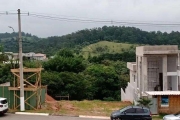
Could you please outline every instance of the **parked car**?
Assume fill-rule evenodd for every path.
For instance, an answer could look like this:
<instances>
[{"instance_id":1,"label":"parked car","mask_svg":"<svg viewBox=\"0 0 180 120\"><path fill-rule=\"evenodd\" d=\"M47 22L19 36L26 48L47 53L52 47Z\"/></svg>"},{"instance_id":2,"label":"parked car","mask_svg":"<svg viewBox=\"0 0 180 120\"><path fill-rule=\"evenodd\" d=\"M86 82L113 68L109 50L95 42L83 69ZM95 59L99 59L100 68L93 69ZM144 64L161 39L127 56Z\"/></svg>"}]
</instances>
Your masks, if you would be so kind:
<instances>
[{"instance_id":1,"label":"parked car","mask_svg":"<svg viewBox=\"0 0 180 120\"><path fill-rule=\"evenodd\" d=\"M0 97L0 114L3 114L7 112L8 110L8 103L6 98L4 98Z\"/></svg>"},{"instance_id":2,"label":"parked car","mask_svg":"<svg viewBox=\"0 0 180 120\"><path fill-rule=\"evenodd\" d=\"M110 119L113 120L119 119L120 120L152 120L152 118L150 110L148 108L139 106L128 106L126 107L121 109L113 112L111 114Z\"/></svg>"},{"instance_id":3,"label":"parked car","mask_svg":"<svg viewBox=\"0 0 180 120\"><path fill-rule=\"evenodd\" d=\"M180 120L180 112L176 112L178 113L167 115L166 114L163 118L163 120Z\"/></svg>"}]
</instances>

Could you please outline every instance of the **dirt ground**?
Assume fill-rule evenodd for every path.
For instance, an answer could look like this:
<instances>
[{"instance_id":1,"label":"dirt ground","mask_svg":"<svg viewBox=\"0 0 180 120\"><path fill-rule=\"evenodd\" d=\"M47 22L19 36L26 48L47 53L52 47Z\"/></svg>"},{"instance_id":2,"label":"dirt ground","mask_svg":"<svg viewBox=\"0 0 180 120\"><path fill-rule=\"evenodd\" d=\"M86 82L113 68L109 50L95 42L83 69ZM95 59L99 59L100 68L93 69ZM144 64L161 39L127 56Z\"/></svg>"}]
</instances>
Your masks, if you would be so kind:
<instances>
[{"instance_id":1,"label":"dirt ground","mask_svg":"<svg viewBox=\"0 0 180 120\"><path fill-rule=\"evenodd\" d=\"M51 96L47 95L46 96L46 103L42 109L40 111L46 112L50 112L51 114L64 115L92 115L105 116L109 116L112 111L120 109L126 106L131 105L131 103L129 102L123 102L115 101L111 102L95 100L91 101L86 100L82 101L70 101L66 100L58 101L54 100Z\"/></svg>"},{"instance_id":2,"label":"dirt ground","mask_svg":"<svg viewBox=\"0 0 180 120\"><path fill-rule=\"evenodd\" d=\"M54 100L51 96L47 95L46 96L46 103L45 103L43 108L37 111L38 112L44 112L49 113L53 115L69 115L73 116L80 115L84 115L101 116L110 116L110 115L112 111L120 109L126 106L131 105L131 103L130 102L112 101L102 101L96 100L90 101L86 100L80 101L70 101L66 100L58 101ZM153 120L160 120L160 118L158 117L154 117Z\"/></svg>"}]
</instances>

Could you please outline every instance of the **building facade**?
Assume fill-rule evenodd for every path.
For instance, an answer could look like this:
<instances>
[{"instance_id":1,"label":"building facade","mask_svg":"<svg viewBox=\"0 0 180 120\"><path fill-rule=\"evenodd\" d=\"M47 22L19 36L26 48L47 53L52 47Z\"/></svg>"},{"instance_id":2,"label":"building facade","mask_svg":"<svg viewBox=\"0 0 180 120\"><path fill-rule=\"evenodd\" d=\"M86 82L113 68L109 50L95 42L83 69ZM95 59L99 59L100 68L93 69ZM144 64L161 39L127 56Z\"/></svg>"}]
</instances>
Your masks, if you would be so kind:
<instances>
[{"instance_id":1,"label":"building facade","mask_svg":"<svg viewBox=\"0 0 180 120\"><path fill-rule=\"evenodd\" d=\"M38 53L30 52L28 53L22 53L23 57L25 57L31 60L39 60L44 61L42 60L47 60L46 54ZM13 58L16 60L17 59L19 59L19 54L17 53L11 53L13 54Z\"/></svg>"},{"instance_id":2,"label":"building facade","mask_svg":"<svg viewBox=\"0 0 180 120\"><path fill-rule=\"evenodd\" d=\"M180 58L179 54L180 52L177 45L162 45L158 46L141 46L136 48L136 62L129 62L127 63L127 67L130 71L130 81L127 86L125 90L121 89L121 97L122 101L130 101L133 103L137 104L138 99L141 97L147 97L152 98L153 106L152 104L151 109L152 113L156 114L160 112L165 112L168 113L174 112L177 110L174 111L170 110L168 111L167 109L171 108L174 106L169 106L170 104L173 100L172 98L176 99L179 97L180 93L180 82L179 78L180 74L179 67L180 61L179 57ZM163 111L163 107L165 109L167 111ZM177 111L179 110L180 112L180 107ZM171 97L174 96L176 97ZM164 101L165 103L162 102ZM179 103L180 105L180 100ZM164 105L167 104L169 105Z\"/></svg>"}]
</instances>

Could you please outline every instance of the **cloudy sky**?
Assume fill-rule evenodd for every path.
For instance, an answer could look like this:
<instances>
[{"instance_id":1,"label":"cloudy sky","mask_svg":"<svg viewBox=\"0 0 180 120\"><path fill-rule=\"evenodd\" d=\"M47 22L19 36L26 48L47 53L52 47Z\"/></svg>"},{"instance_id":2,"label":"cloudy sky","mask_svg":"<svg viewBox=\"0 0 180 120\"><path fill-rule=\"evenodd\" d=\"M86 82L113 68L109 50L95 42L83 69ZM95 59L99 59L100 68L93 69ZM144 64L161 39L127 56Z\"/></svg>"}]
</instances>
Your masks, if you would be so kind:
<instances>
[{"instance_id":1,"label":"cloudy sky","mask_svg":"<svg viewBox=\"0 0 180 120\"><path fill-rule=\"evenodd\" d=\"M17 13L17 9L21 9L22 14L21 18L22 24L22 31L27 32L40 37L57 36L68 34L82 29L88 28L101 27L105 25L109 26L110 25L114 25L119 26L123 25L121 22L128 22L124 25L129 26L134 26L147 31L157 31L157 30L170 32L172 31L180 31L180 14L180 0L0 0L0 33L11 32L13 31L7 26L12 26L16 32L18 29L18 24L17 14L12 13ZM167 24L177 24L177 26L157 25L135 25L129 23L144 23ZM83 20L94 20L90 22L83 22ZM4 14L7 10L8 15ZM29 11L29 16L27 14Z\"/></svg>"}]
</instances>

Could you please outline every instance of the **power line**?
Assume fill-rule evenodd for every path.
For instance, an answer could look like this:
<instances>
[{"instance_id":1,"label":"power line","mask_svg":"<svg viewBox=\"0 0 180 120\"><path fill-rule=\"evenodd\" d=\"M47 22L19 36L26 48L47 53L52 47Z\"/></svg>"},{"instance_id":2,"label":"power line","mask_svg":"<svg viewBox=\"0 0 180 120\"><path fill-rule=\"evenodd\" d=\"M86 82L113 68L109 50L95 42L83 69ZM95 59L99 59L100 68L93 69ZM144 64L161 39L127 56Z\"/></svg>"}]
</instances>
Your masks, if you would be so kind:
<instances>
[{"instance_id":1,"label":"power line","mask_svg":"<svg viewBox=\"0 0 180 120\"><path fill-rule=\"evenodd\" d=\"M31 12L31 14L45 15L53 16L64 17L76 18L80 18L85 19L83 18L88 19L99 20L112 21L112 20L113 19L105 19L93 18L85 17L75 16L63 15L53 14L47 13L43 13ZM131 20L113 20L114 21L124 21L128 22L126 21L131 22L171 22L173 21L145 21ZM22 11L24 12L28 12L29 14L29 11ZM180 22L173 22L174 23L180 23Z\"/></svg>"},{"instance_id":2,"label":"power line","mask_svg":"<svg viewBox=\"0 0 180 120\"><path fill-rule=\"evenodd\" d=\"M87 19L71 18L65 17L51 16L47 15L33 14L29 13L29 16L34 17L47 19L56 20L65 21L69 22L67 21L74 22L81 22L96 23L101 23L112 24L116 24L131 25L150 26L160 26L165 27L163 26L171 27L180 26L180 23L158 23L142 22L135 22L119 21L107 20L103 20Z\"/></svg>"},{"instance_id":3,"label":"power line","mask_svg":"<svg viewBox=\"0 0 180 120\"><path fill-rule=\"evenodd\" d=\"M180 25L180 23L178 22L166 23L162 23L162 20L161 23L149 22L131 21L125 20L127 21L117 20L106 20L98 19L84 18L74 17L76 16L70 17L66 17L62 15L58 15L54 14L49 15L44 13L33 13L25 12L20 14L23 16L27 16L39 18L44 19L55 20L69 22L73 22L88 23L92 23L109 24L114 24L125 25L129 26L127 25L143 26L150 26L167 27L179 27ZM16 13L10 12L8 11L3 11L5 12L0 12L0 15L9 15L18 14Z\"/></svg>"}]
</instances>

